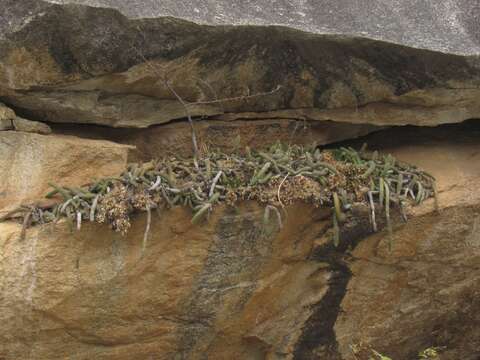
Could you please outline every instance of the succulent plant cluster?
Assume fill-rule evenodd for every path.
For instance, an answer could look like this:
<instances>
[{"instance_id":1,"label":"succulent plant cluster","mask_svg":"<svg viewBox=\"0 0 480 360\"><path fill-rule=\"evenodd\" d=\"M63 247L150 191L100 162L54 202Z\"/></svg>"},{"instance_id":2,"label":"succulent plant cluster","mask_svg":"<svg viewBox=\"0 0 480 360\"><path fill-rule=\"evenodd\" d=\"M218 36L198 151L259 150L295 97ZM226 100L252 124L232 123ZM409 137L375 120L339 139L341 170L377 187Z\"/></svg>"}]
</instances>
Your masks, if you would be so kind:
<instances>
[{"instance_id":1,"label":"succulent plant cluster","mask_svg":"<svg viewBox=\"0 0 480 360\"><path fill-rule=\"evenodd\" d=\"M107 223L115 230L126 234L130 226L130 214L139 211L148 211L147 237L150 224L150 210L161 207L186 206L193 210L192 223L198 223L208 216L216 204L223 202L232 206L243 200L254 200L266 205L264 221L269 220L271 214L276 213L281 227L281 218L279 209L298 201L332 209L332 216L335 244L339 243L339 226L346 220L346 214L355 203L363 203L371 208L371 225L376 232L375 208L384 210L387 226L390 230L390 207L395 204L405 215L404 206L412 204L418 204L430 197L436 196L435 180L431 175L412 166L398 161L390 155L383 155L363 149L344 148L321 150L317 148L285 145L278 143L263 151L258 151L247 148L240 154L227 154L213 151L200 158L188 158L170 157L141 164L131 164L120 176L95 180L90 184L79 188L51 185L53 189L46 197L60 199L57 203L46 207L32 206L23 206L3 217L22 217L25 229L31 225L52 222L64 217L79 229L83 221Z\"/></svg>"}]
</instances>

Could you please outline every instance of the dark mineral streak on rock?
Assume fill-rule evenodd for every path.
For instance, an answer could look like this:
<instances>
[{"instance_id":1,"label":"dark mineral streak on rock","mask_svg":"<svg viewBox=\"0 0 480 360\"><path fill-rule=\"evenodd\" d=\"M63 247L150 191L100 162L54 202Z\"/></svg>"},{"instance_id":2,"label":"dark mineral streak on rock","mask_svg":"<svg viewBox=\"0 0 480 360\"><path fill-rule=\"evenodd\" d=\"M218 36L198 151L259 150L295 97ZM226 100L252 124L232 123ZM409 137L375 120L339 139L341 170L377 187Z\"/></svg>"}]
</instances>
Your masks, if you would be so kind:
<instances>
[{"instance_id":1,"label":"dark mineral streak on rock","mask_svg":"<svg viewBox=\"0 0 480 360\"><path fill-rule=\"evenodd\" d=\"M118 72L123 71L136 64L143 61L142 56L148 59L158 57L166 58L177 57L195 45L197 41L202 41L202 35L205 28L185 20L170 18L130 20L114 9L109 9L70 5L69 6L52 5L42 8L43 12L35 15L31 21L26 22L22 28L14 32L6 32L7 45L13 46L20 44L30 50L46 47L66 75L77 72L83 73L83 77L87 78L112 72ZM7 0L6 7L10 6Z\"/></svg>"},{"instance_id":2,"label":"dark mineral streak on rock","mask_svg":"<svg viewBox=\"0 0 480 360\"><path fill-rule=\"evenodd\" d=\"M329 260L329 271L330 271L329 288L327 292L320 302L314 306L314 312L306 323L301 337L295 348L294 359L302 360L325 359L332 359L330 360L342 359L337 350L337 344L333 327L337 318L340 307L340 303L345 295L347 285L351 276L348 266L340 262L336 262Z\"/></svg>"},{"instance_id":3,"label":"dark mineral streak on rock","mask_svg":"<svg viewBox=\"0 0 480 360\"><path fill-rule=\"evenodd\" d=\"M294 358L298 360L314 360L318 359L341 360L342 356L339 351L334 328L340 309L341 302L346 294L347 287L352 275L348 263L348 252L354 249L360 241L366 238L372 231L368 216L363 209L358 209L358 216L352 217L346 225L342 227L340 233L341 242L337 248L331 243L316 248L310 256L311 260L327 263L330 274L327 292L319 303L313 305L313 313L305 324L302 334L295 347ZM384 226L383 221L379 219L380 229Z\"/></svg>"},{"instance_id":4,"label":"dark mineral streak on rock","mask_svg":"<svg viewBox=\"0 0 480 360\"><path fill-rule=\"evenodd\" d=\"M217 223L213 242L211 246L203 269L197 278L190 297L185 306L185 311L188 317L195 320L193 324L186 327L179 337L181 346L181 358L189 358L195 350L196 345L213 341L216 335L214 327L216 317L220 308L227 313L236 314L241 313L243 306L250 298L256 287L258 272L270 251L272 236L264 236L262 225L259 221L262 215L257 208L253 210L247 206L244 213L240 214L238 210L231 208L226 213ZM234 303L225 304L225 297L232 291L236 293Z\"/></svg>"}]
</instances>

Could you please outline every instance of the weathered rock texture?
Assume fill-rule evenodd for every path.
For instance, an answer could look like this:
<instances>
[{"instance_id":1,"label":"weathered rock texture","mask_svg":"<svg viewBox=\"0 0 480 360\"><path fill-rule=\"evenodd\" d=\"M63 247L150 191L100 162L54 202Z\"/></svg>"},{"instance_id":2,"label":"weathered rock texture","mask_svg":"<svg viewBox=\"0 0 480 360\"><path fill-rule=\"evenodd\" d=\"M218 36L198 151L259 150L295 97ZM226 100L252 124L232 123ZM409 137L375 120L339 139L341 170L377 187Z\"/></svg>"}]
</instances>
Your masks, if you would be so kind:
<instances>
[{"instance_id":1,"label":"weathered rock texture","mask_svg":"<svg viewBox=\"0 0 480 360\"><path fill-rule=\"evenodd\" d=\"M14 128L13 121L16 117L15 112L9 108L4 105L0 103L0 130L11 130Z\"/></svg>"},{"instance_id":2,"label":"weathered rock texture","mask_svg":"<svg viewBox=\"0 0 480 360\"><path fill-rule=\"evenodd\" d=\"M255 121L241 120L233 121L211 120L203 120L195 123L196 134L198 142L203 153L219 149L227 153L243 150L247 145L251 148L262 148L267 147L279 141L286 143L308 145L314 144L323 145L359 137L375 131L379 131L382 127L363 124L350 124L331 122L306 121L289 119L260 119ZM180 122L158 126L153 126L147 129L115 129L90 125L80 126L69 124L51 124L55 133L95 139L106 139L119 143L135 146L129 153L129 160L135 162L161 158L167 154L173 154L192 157L193 151L190 126L185 122Z\"/></svg>"},{"instance_id":3,"label":"weathered rock texture","mask_svg":"<svg viewBox=\"0 0 480 360\"><path fill-rule=\"evenodd\" d=\"M446 346L442 359L478 359L480 355L480 265L480 194L476 188L480 178L480 152L478 119L465 124L422 129L410 127L383 129L393 125L435 126L480 117L480 57L417 49L359 37L315 34L326 17L338 25L339 32L360 35L360 30L383 39L465 54L478 54L477 8L472 1L418 2L358 2L359 9L375 18L380 8L391 29L378 32L368 17L341 11L329 15L311 1L280 1L270 6L264 17L247 12L244 19L263 24L277 23L273 15L281 6L290 16L280 24L294 26L304 17L307 32L279 26L205 26L174 18L139 19L131 9L139 2L83 1L122 8L129 18L114 10L31 0L0 0L0 102L0 152L0 212L43 197L50 181L73 187L123 170L127 160L146 160L170 153L191 154L191 136L185 109L174 93L186 101L189 113L194 117L202 155L217 147L229 151L243 146L260 147L276 141L327 144L375 132L366 139L372 148L391 152L400 159L422 167L437 177L441 213L433 213L433 200L410 211L408 224L395 220L393 252L388 252L386 233L372 234L368 220L360 213L357 221L343 228L341 247L331 246L331 211L297 205L288 208L281 231L272 223L267 234L261 224L263 208L246 202L236 210L219 206L205 225L190 225L191 214L178 207L154 217L146 249L142 252L145 215L137 215L126 238L100 225L85 224L80 231L71 232L67 223L37 226L20 239L21 225L13 222L0 223L0 359L299 359L359 360L372 348L399 360L413 358L417 352L431 346ZM161 2L177 15L209 23L229 23L248 1L225 9L226 1L216 1L221 18L210 18L212 2ZM424 13L432 16L421 24L437 34L453 26L461 31L438 37L410 37L411 20ZM389 9L410 14L404 22L390 21ZM342 7L343 1L324 1L324 9ZM153 0L135 9L152 14ZM265 10L265 1L258 1L258 9ZM302 15L292 10L313 9ZM42 135L24 132L50 132L54 134Z\"/></svg>"},{"instance_id":4,"label":"weathered rock texture","mask_svg":"<svg viewBox=\"0 0 480 360\"><path fill-rule=\"evenodd\" d=\"M210 117L222 115L221 119L252 119L265 116L269 118L324 120L377 125L434 125L457 122L480 116L480 62L478 58L416 49L384 42L349 36L318 35L282 27L224 26L210 27L172 18L142 19L128 19L115 10L94 8L77 5L56 5L33 0L19 2L3 0L10 10L0 20L3 38L0 42L0 99L14 107L21 116L42 121L97 124L119 127L145 127L187 117L185 110L171 90L175 91L187 102L191 116Z\"/></svg>"},{"instance_id":5,"label":"weathered rock texture","mask_svg":"<svg viewBox=\"0 0 480 360\"><path fill-rule=\"evenodd\" d=\"M412 46L447 52L457 52L463 54L480 54L480 4L474 0L445 0L441 1L429 0L391 0L387 1L377 0L360 1L344 0L322 0L321 2L313 0L245 0L241 1L225 0L188 0L179 2L174 0L47 0L53 3L74 3L116 8L120 10L129 17L147 17L170 16L184 18L198 22L213 25L227 24L244 25L283 25L314 33L328 33L365 36Z\"/></svg>"},{"instance_id":6,"label":"weathered rock texture","mask_svg":"<svg viewBox=\"0 0 480 360\"><path fill-rule=\"evenodd\" d=\"M41 122L24 119L16 115L14 111L6 106L0 102L0 131L5 130L14 130L26 132L30 132L42 134L51 134L51 129L48 125Z\"/></svg>"},{"instance_id":7,"label":"weathered rock texture","mask_svg":"<svg viewBox=\"0 0 480 360\"><path fill-rule=\"evenodd\" d=\"M65 183L75 187L91 182L93 178L106 177L116 175L122 172L126 165L129 151L131 147L106 141L88 140L69 136L53 135L48 136L14 131L1 131L0 136L0 215L8 210L43 198L50 188L49 183Z\"/></svg>"},{"instance_id":8,"label":"weathered rock texture","mask_svg":"<svg viewBox=\"0 0 480 360\"><path fill-rule=\"evenodd\" d=\"M388 354L394 359L415 359L417 351L432 346L446 346L447 350L439 359L477 359L480 355L480 319L477 314L480 305L478 298L480 291L479 261L480 257L480 194L477 188L477 180L480 175L480 148L477 140L480 133L480 128L472 122L463 128L448 126L431 132L427 129L409 128L400 131L392 129L374 135L368 139L372 147L380 146L386 151L394 154L398 159L410 161L436 175L439 187L441 213L430 213L427 206L414 209L415 218L410 219L408 224L398 228L393 237L394 246L391 254L387 251L382 234L371 236L354 250L349 268L352 274L335 326L340 352L347 355L351 344L368 344ZM346 359L354 359L350 354Z\"/></svg>"},{"instance_id":9,"label":"weathered rock texture","mask_svg":"<svg viewBox=\"0 0 480 360\"><path fill-rule=\"evenodd\" d=\"M95 358L100 359L354 359L349 345L371 347L396 359L407 359L429 346L447 346L441 359L477 359L480 354L479 283L480 240L478 236L480 195L475 191L480 173L478 136L480 131L473 121L468 128L450 127L420 130L411 128L384 131L368 138L373 146L390 150L403 160L418 163L439 178L440 214L433 213L432 200L411 212L409 223L395 222L393 251L388 253L385 233L369 236L370 229L367 218L342 231L342 245L336 249L330 243L330 211L297 206L288 208L284 229L267 236L262 232L262 208L246 202L237 211L219 207L207 223L197 226L190 225L190 213L180 208L161 212L152 222L151 236L142 255L142 243L146 217L137 216L127 237L122 237L103 226L87 224L78 232L71 233L65 223L32 228L24 241L18 239L20 224L1 223L0 300L0 357L11 359ZM347 246L355 249L347 256ZM394 133L396 142L389 142Z\"/></svg>"}]
</instances>

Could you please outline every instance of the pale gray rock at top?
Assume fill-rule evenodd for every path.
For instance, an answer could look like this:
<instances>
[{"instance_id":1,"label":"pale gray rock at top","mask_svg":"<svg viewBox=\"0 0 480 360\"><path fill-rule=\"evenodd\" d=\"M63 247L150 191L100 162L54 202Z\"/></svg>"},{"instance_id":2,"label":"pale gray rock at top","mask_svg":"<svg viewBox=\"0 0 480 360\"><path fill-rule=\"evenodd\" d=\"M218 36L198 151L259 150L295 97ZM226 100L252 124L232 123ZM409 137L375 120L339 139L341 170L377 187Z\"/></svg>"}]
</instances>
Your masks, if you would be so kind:
<instances>
[{"instance_id":1,"label":"pale gray rock at top","mask_svg":"<svg viewBox=\"0 0 480 360\"><path fill-rule=\"evenodd\" d=\"M116 8L129 17L147 17L172 16L186 19L205 24L218 25L222 24L245 25L283 25L314 33L330 33L363 36L431 50L464 54L480 54L480 1L476 0L238 0L83 0L48 0L55 3L75 3Z\"/></svg>"},{"instance_id":2,"label":"pale gray rock at top","mask_svg":"<svg viewBox=\"0 0 480 360\"><path fill-rule=\"evenodd\" d=\"M480 58L474 50L473 26L476 7L465 0L458 0L448 8L429 5L435 3L425 1L407 11L406 2L394 7L389 1L382 7L374 2L323 2L314 6L307 2L262 3L208 2L152 2L110 1L107 8L90 7L101 3L89 1L79 4L45 2L40 0L0 0L0 94L0 100L24 118L51 123L72 123L141 128L185 119L186 111L172 91L172 86L188 104L189 114L194 117L227 121L239 119L288 119L382 126L401 125L434 126L480 117ZM369 32L375 37L397 36L396 42L386 42L347 34L365 35ZM236 24L250 23L256 26L230 26ZM281 24L290 26L265 26L265 24ZM318 34L327 31L344 34ZM377 9L385 13L379 17ZM422 20L415 23L413 16Z\"/></svg>"}]
</instances>

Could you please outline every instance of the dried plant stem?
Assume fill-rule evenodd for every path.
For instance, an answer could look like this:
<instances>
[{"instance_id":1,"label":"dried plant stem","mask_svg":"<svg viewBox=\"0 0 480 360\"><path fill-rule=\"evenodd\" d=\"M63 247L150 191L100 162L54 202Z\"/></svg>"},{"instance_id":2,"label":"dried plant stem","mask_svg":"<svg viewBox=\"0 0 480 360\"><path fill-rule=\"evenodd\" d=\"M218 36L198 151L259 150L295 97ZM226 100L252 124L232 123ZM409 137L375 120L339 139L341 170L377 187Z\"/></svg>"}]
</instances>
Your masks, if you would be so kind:
<instances>
[{"instance_id":1,"label":"dried plant stem","mask_svg":"<svg viewBox=\"0 0 480 360\"><path fill-rule=\"evenodd\" d=\"M289 175L288 173L287 173L280 183L277 191L277 195L278 201L280 204L283 209L285 207L281 200L280 194L283 183L285 182Z\"/></svg>"},{"instance_id":2,"label":"dried plant stem","mask_svg":"<svg viewBox=\"0 0 480 360\"><path fill-rule=\"evenodd\" d=\"M213 180L210 189L209 194L209 198L213 196L216 185L220 178L223 173L221 170L216 174L216 175Z\"/></svg>"},{"instance_id":3,"label":"dried plant stem","mask_svg":"<svg viewBox=\"0 0 480 360\"><path fill-rule=\"evenodd\" d=\"M340 233L338 221L337 216L335 211L334 210L333 217L333 243L335 247L339 247L338 246L340 242Z\"/></svg>"},{"instance_id":4,"label":"dried plant stem","mask_svg":"<svg viewBox=\"0 0 480 360\"><path fill-rule=\"evenodd\" d=\"M151 225L151 210L149 205L146 206L147 215L147 219L146 226L143 238L142 247L142 257L146 249L147 243Z\"/></svg>"},{"instance_id":5,"label":"dried plant stem","mask_svg":"<svg viewBox=\"0 0 480 360\"><path fill-rule=\"evenodd\" d=\"M375 215L375 207L373 199L373 196L371 191L368 192L368 196L371 212L371 214L372 228L374 232L377 232L377 227Z\"/></svg>"},{"instance_id":6,"label":"dried plant stem","mask_svg":"<svg viewBox=\"0 0 480 360\"><path fill-rule=\"evenodd\" d=\"M183 107L189 123L191 130L192 141L195 158L196 159L197 159L199 154L199 150L197 140L197 138L193 121L187 104L183 99L175 90L169 83L168 79L165 76L164 81L164 83L166 86L174 95L181 104Z\"/></svg>"}]
</instances>

